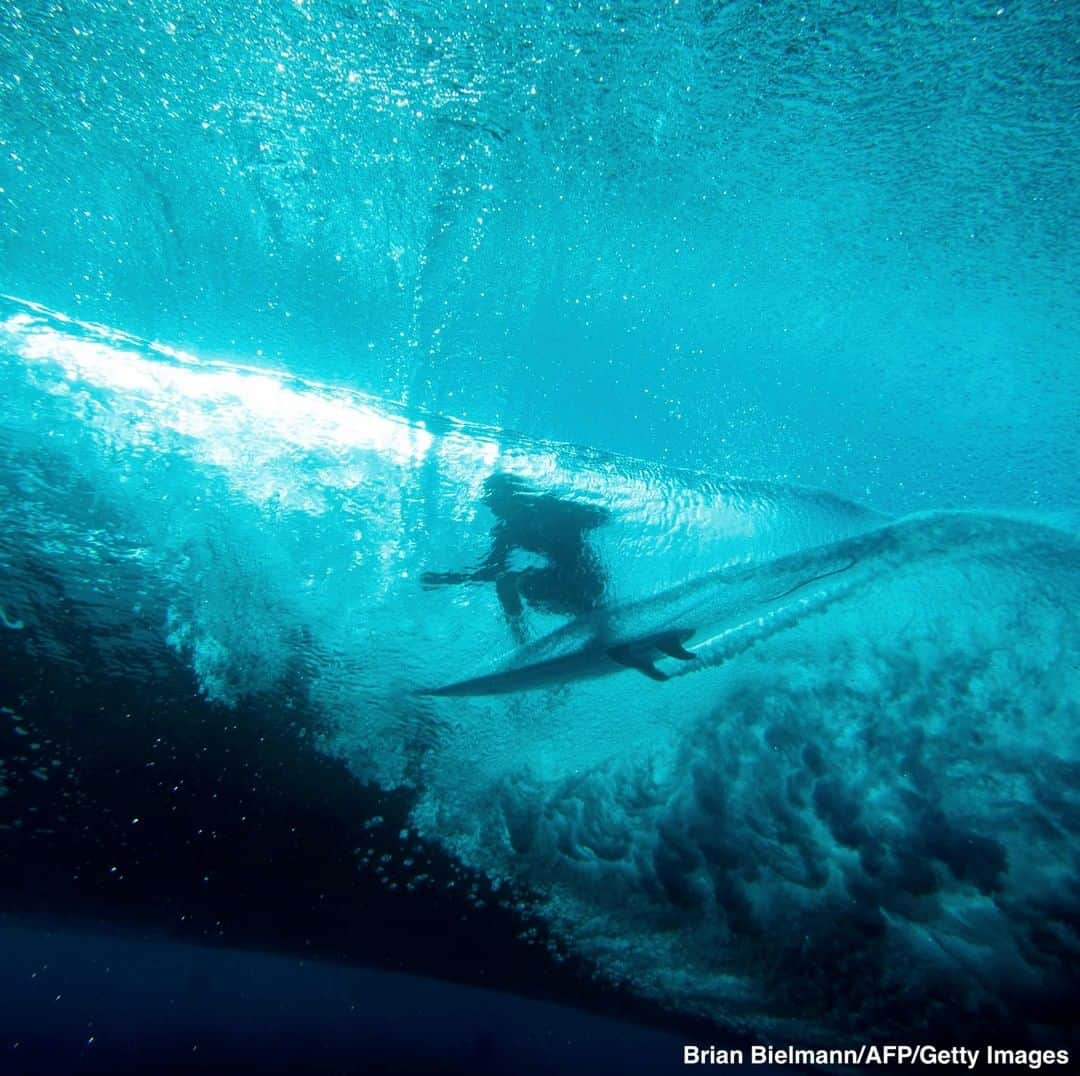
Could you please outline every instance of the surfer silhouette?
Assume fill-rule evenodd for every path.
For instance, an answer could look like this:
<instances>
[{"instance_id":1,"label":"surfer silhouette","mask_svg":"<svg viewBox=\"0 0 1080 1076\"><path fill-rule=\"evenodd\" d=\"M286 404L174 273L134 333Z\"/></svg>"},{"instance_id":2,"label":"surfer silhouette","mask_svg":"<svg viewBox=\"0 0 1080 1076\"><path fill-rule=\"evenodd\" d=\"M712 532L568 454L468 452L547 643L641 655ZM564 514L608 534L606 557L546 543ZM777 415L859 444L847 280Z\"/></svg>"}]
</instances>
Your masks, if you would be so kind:
<instances>
[{"instance_id":1,"label":"surfer silhouette","mask_svg":"<svg viewBox=\"0 0 1080 1076\"><path fill-rule=\"evenodd\" d=\"M538 492L523 479L497 472L484 481L482 500L496 518L490 533L491 548L480 564L470 571L423 573L421 585L432 586L493 582L504 616L516 641L521 645L527 638L524 616L525 606L574 618L602 605L607 574L587 538L588 532L605 523L611 514L605 509L564 500L551 494ZM545 562L540 565L521 557L521 553L538 556Z\"/></svg>"}]
</instances>

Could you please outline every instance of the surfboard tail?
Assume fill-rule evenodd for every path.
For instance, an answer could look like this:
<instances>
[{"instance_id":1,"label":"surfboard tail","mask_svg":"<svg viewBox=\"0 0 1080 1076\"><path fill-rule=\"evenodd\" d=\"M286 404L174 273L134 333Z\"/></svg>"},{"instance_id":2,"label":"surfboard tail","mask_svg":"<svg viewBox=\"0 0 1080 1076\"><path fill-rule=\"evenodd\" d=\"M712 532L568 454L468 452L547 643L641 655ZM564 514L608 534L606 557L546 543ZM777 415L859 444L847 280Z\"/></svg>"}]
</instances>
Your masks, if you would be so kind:
<instances>
[{"instance_id":1,"label":"surfboard tail","mask_svg":"<svg viewBox=\"0 0 1080 1076\"><path fill-rule=\"evenodd\" d=\"M656 666L656 661L662 654L683 661L693 661L697 656L683 645L694 635L694 628L669 629L610 645L595 641L563 656L536 662L515 664L512 656L510 666L500 671L417 692L427 696L473 696L501 694L552 686L573 679L589 679L612 674L627 668L634 668L652 680L665 681L669 676Z\"/></svg>"}]
</instances>

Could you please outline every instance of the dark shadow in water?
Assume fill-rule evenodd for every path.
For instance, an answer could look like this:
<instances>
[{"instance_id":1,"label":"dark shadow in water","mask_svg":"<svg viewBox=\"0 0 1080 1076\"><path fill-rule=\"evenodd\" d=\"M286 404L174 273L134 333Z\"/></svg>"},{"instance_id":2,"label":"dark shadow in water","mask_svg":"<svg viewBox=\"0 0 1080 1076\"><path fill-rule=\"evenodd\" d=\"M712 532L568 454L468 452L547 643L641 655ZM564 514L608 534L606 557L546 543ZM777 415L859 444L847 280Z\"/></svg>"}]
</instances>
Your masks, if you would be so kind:
<instances>
[{"instance_id":1,"label":"dark shadow in water","mask_svg":"<svg viewBox=\"0 0 1080 1076\"><path fill-rule=\"evenodd\" d=\"M316 721L285 694L228 710L200 699L192 676L176 661L168 676L118 678L95 670L91 635L69 631L63 666L27 658L21 632L0 632L0 707L0 751L7 794L0 796L0 912L41 929L118 930L129 939L247 949L410 972L571 1005L642 1024L680 1028L699 1041L714 1041L715 1033L686 1021L675 1023L655 1008L593 981L581 962L551 958L543 925L503 906L485 878L468 872L435 847L404 836L412 795L359 785L342 763L320 754L312 744ZM188 1000L214 988L213 973L198 961L176 993ZM469 1071L444 1058L419 1071ZM406 1071L388 1056L366 1071ZM133 1010L127 1034L139 1041L140 1017Z\"/></svg>"}]
</instances>

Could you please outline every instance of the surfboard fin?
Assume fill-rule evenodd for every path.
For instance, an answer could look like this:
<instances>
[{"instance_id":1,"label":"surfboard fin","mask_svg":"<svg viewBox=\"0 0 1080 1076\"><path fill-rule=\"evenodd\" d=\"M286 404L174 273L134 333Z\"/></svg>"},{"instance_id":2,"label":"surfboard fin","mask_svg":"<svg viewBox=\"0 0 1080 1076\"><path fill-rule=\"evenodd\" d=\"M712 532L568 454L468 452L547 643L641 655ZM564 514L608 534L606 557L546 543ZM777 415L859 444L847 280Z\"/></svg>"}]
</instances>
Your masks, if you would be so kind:
<instances>
[{"instance_id":1,"label":"surfboard fin","mask_svg":"<svg viewBox=\"0 0 1080 1076\"><path fill-rule=\"evenodd\" d=\"M639 643L612 647L608 652L610 657L617 662L627 667L637 669L653 680L661 682L669 680L669 676L658 669L654 663L647 658Z\"/></svg>"},{"instance_id":2,"label":"surfboard fin","mask_svg":"<svg viewBox=\"0 0 1080 1076\"><path fill-rule=\"evenodd\" d=\"M696 655L682 646L683 642L691 637L692 631L683 630L663 634L649 640L661 652L671 657L684 661L694 660Z\"/></svg>"}]
</instances>

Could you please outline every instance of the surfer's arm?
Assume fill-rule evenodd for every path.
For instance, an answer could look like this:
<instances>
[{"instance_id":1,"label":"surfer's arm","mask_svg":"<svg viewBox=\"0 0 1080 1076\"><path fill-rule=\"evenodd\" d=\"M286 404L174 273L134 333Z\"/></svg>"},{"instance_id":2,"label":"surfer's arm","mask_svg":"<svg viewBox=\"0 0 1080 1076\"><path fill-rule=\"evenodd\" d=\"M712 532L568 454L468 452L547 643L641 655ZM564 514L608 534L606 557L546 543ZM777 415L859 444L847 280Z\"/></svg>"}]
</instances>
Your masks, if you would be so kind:
<instances>
[{"instance_id":1,"label":"surfer's arm","mask_svg":"<svg viewBox=\"0 0 1080 1076\"><path fill-rule=\"evenodd\" d=\"M425 572L421 577L421 584L425 586L454 585L466 583L490 582L496 580L506 571L508 558L510 549L501 528L497 526L492 531L492 548L477 568L467 571Z\"/></svg>"},{"instance_id":2,"label":"surfer's arm","mask_svg":"<svg viewBox=\"0 0 1080 1076\"><path fill-rule=\"evenodd\" d=\"M421 576L421 585L426 586L453 585L476 581L478 576L473 572L424 572Z\"/></svg>"}]
</instances>

